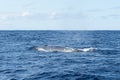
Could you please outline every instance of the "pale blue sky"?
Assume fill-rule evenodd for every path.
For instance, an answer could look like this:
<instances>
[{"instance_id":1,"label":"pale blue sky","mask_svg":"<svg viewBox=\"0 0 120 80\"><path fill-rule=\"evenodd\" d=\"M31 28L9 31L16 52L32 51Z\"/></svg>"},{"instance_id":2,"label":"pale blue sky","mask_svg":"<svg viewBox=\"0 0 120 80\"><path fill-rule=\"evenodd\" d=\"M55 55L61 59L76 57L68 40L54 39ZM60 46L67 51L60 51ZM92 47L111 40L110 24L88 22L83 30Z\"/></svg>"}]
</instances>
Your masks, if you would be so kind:
<instances>
[{"instance_id":1,"label":"pale blue sky","mask_svg":"<svg viewBox=\"0 0 120 80\"><path fill-rule=\"evenodd\" d=\"M120 0L0 0L0 30L57 30L55 29L60 30L120 30Z\"/></svg>"}]
</instances>

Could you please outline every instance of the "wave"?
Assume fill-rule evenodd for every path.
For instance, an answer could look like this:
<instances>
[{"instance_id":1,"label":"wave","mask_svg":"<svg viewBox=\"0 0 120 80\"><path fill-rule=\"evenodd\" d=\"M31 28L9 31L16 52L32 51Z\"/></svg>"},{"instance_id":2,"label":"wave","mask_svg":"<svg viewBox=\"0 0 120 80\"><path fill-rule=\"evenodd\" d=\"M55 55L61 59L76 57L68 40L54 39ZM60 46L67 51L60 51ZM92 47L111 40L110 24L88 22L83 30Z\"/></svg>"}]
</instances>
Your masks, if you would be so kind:
<instances>
[{"instance_id":1,"label":"wave","mask_svg":"<svg viewBox=\"0 0 120 80\"><path fill-rule=\"evenodd\" d=\"M43 46L39 47L39 46L33 48L36 50L42 52L89 52L97 50L97 48L90 47L86 48L76 48L68 47L56 46L52 46L47 45Z\"/></svg>"}]
</instances>

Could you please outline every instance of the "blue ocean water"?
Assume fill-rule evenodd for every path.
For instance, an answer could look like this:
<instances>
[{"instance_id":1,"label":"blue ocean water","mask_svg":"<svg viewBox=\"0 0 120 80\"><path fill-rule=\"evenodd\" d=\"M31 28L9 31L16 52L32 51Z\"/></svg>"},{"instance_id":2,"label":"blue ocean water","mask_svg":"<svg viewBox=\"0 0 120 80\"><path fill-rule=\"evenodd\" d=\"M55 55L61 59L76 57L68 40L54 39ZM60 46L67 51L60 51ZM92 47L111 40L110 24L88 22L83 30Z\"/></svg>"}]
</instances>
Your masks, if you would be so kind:
<instances>
[{"instance_id":1,"label":"blue ocean water","mask_svg":"<svg viewBox=\"0 0 120 80\"><path fill-rule=\"evenodd\" d=\"M120 31L0 31L0 80L120 80ZM44 52L33 49L34 46L43 46L45 45L60 46L64 47L77 48L91 48L91 47L96 49L98 50L83 52Z\"/></svg>"}]
</instances>

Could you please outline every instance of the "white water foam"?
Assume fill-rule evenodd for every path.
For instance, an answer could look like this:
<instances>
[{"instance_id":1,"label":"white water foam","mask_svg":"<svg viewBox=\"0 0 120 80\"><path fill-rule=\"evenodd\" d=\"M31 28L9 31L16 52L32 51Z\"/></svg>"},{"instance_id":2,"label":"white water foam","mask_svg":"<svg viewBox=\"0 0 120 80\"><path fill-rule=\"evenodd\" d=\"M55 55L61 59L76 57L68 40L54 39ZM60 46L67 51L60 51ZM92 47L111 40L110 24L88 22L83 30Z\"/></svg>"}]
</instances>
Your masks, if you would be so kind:
<instances>
[{"instance_id":1,"label":"white water foam","mask_svg":"<svg viewBox=\"0 0 120 80\"><path fill-rule=\"evenodd\" d=\"M79 50L80 53L80 51L83 52L89 52L97 50L97 48L90 47L88 48L77 49Z\"/></svg>"}]
</instances>

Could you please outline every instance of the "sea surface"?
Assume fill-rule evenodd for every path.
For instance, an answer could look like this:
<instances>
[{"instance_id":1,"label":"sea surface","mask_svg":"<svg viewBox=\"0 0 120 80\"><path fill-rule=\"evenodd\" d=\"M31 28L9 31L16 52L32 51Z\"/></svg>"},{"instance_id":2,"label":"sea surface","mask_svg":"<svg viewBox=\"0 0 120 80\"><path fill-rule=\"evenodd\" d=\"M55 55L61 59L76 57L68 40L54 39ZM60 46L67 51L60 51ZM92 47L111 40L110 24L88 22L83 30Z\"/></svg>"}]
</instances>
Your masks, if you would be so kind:
<instances>
[{"instance_id":1,"label":"sea surface","mask_svg":"<svg viewBox=\"0 0 120 80\"><path fill-rule=\"evenodd\" d=\"M120 31L58 31L60 30L54 31L42 31L36 30L38 31L0 31L0 80L120 80ZM34 46L46 46L44 45L56 46L74 48L87 49L92 48L96 50L94 50L79 52L49 52L39 51L35 49L34 50Z\"/></svg>"}]
</instances>

